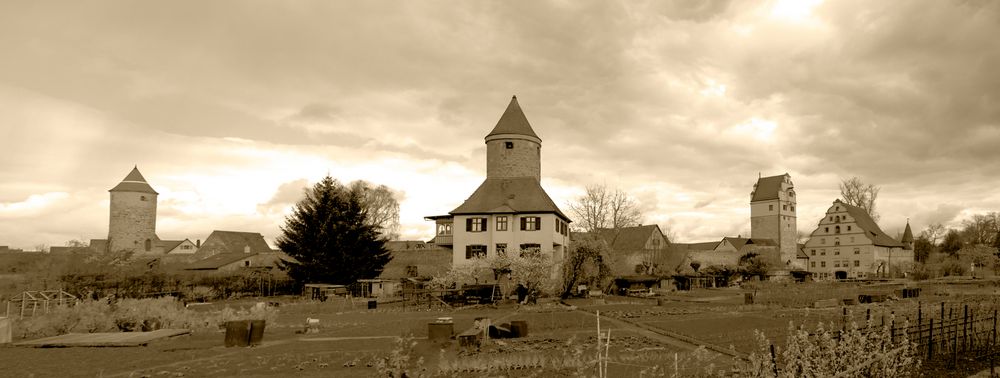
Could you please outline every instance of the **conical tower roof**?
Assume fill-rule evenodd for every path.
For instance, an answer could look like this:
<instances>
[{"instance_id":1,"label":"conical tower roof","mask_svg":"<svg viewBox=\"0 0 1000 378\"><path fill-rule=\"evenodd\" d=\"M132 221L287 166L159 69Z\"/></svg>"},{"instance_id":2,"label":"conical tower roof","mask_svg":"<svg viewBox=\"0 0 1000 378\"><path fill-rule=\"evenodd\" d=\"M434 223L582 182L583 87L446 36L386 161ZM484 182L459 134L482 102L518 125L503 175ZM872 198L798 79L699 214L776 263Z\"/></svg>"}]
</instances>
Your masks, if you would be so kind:
<instances>
[{"instance_id":1,"label":"conical tower roof","mask_svg":"<svg viewBox=\"0 0 1000 378\"><path fill-rule=\"evenodd\" d=\"M138 192L143 193L158 194L146 181L136 166L123 180L123 181L108 191L110 192Z\"/></svg>"},{"instance_id":2,"label":"conical tower roof","mask_svg":"<svg viewBox=\"0 0 1000 378\"><path fill-rule=\"evenodd\" d=\"M487 139L494 135L507 134L511 134L529 136L541 140L533 130L518 103L516 96L513 96L508 106L493 130L486 136Z\"/></svg>"},{"instance_id":3,"label":"conical tower roof","mask_svg":"<svg viewBox=\"0 0 1000 378\"><path fill-rule=\"evenodd\" d=\"M901 240L901 242L906 243L912 243L914 240L911 228L909 223L908 220L903 234Z\"/></svg>"}]
</instances>

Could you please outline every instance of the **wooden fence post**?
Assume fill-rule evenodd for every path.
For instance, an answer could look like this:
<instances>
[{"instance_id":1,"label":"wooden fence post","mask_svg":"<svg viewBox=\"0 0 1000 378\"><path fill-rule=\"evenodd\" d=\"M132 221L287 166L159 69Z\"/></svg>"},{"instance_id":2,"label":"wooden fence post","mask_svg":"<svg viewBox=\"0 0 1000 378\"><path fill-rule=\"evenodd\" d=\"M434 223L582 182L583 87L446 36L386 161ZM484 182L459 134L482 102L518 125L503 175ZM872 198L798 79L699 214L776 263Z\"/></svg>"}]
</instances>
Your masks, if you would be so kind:
<instances>
[{"instance_id":1,"label":"wooden fence post","mask_svg":"<svg viewBox=\"0 0 1000 378\"><path fill-rule=\"evenodd\" d=\"M929 326L928 349L928 358L927 356L928 361L932 359L933 355L933 349L934 345L933 334L934 325L933 318L932 318L928 320L930 321L929 322L930 328Z\"/></svg>"},{"instance_id":2,"label":"wooden fence post","mask_svg":"<svg viewBox=\"0 0 1000 378\"><path fill-rule=\"evenodd\" d=\"M968 310L968 306L966 303L964 306L963 320L962 329L963 336L962 334L962 347L963 351L968 351L967 343L968 345L968 330L969 326L968 322L969 318Z\"/></svg>"},{"instance_id":3,"label":"wooden fence post","mask_svg":"<svg viewBox=\"0 0 1000 378\"><path fill-rule=\"evenodd\" d=\"M958 325L956 321L953 325L954 331L952 341L952 350L953 354L952 365L953 368L957 366L957 357L958 351L957 347L958 335Z\"/></svg>"},{"instance_id":4,"label":"wooden fence post","mask_svg":"<svg viewBox=\"0 0 1000 378\"><path fill-rule=\"evenodd\" d=\"M890 343L894 345L895 327L894 311L891 312L890 321L890 327L891 331L890 332Z\"/></svg>"},{"instance_id":5,"label":"wooden fence post","mask_svg":"<svg viewBox=\"0 0 1000 378\"><path fill-rule=\"evenodd\" d=\"M775 349L773 344L771 344L770 347L771 360L772 368L773 373L776 378L778 377L778 370L776 362L776 356Z\"/></svg>"},{"instance_id":6,"label":"wooden fence post","mask_svg":"<svg viewBox=\"0 0 1000 378\"><path fill-rule=\"evenodd\" d=\"M942 301L940 305L940 313L941 311L940 319L942 322L945 318L944 316L945 314L944 309L945 305L943 301Z\"/></svg>"}]
</instances>

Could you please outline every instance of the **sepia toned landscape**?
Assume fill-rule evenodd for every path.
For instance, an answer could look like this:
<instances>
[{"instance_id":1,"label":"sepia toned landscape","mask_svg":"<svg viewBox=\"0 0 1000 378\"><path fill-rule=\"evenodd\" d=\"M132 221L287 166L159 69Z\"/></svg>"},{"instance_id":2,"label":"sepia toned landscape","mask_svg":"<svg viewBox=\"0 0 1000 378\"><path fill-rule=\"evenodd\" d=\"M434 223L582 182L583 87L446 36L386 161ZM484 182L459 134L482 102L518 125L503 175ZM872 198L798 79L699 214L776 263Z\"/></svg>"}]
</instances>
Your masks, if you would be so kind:
<instances>
[{"instance_id":1,"label":"sepia toned landscape","mask_svg":"<svg viewBox=\"0 0 1000 378\"><path fill-rule=\"evenodd\" d=\"M998 377L1000 293L1000 99L1000 3L980 1L878 2L811 0L616 2L189 2L141 3L116 1L0 3L0 290L0 376L21 377L889 377Z\"/></svg>"}]
</instances>

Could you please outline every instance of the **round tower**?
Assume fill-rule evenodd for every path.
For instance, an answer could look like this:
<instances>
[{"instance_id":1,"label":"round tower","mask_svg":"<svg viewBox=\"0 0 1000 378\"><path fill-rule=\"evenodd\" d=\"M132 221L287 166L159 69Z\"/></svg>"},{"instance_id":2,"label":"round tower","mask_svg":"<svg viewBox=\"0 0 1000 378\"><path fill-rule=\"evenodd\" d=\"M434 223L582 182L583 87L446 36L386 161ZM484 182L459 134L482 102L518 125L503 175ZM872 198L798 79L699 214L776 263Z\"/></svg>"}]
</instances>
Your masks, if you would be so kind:
<instances>
[{"instance_id":1,"label":"round tower","mask_svg":"<svg viewBox=\"0 0 1000 378\"><path fill-rule=\"evenodd\" d=\"M111 251L130 250L138 253L151 252L155 249L158 239L155 233L156 219L157 193L146 181L135 166L122 182L110 190L110 209L108 243L108 247Z\"/></svg>"},{"instance_id":2,"label":"round tower","mask_svg":"<svg viewBox=\"0 0 1000 378\"><path fill-rule=\"evenodd\" d=\"M534 132L518 104L516 96L513 96L508 106L495 127L484 139L487 146L487 179L494 178L532 177L540 181L540 158L541 140Z\"/></svg>"}]
</instances>

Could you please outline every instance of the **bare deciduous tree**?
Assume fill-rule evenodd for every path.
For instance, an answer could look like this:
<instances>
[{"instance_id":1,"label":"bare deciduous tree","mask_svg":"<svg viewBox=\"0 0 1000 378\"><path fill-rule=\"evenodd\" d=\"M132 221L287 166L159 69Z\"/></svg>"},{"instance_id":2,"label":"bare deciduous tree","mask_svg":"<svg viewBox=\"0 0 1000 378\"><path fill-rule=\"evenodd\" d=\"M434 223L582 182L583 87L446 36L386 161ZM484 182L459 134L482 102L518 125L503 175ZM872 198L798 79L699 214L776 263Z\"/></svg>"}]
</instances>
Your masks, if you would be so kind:
<instances>
[{"instance_id":1,"label":"bare deciduous tree","mask_svg":"<svg viewBox=\"0 0 1000 378\"><path fill-rule=\"evenodd\" d=\"M847 204L859 207L866 211L871 216L873 220L878 221L880 217L877 213L875 207L880 188L873 184L864 183L859 177L853 177L849 179L842 180L839 186L842 198Z\"/></svg>"},{"instance_id":2,"label":"bare deciduous tree","mask_svg":"<svg viewBox=\"0 0 1000 378\"><path fill-rule=\"evenodd\" d=\"M591 231L610 228L614 229L634 226L640 224L642 216L636 201L621 189L610 189L605 185L588 185L584 195L569 203L568 207L575 217L578 225L586 231Z\"/></svg>"},{"instance_id":3,"label":"bare deciduous tree","mask_svg":"<svg viewBox=\"0 0 1000 378\"><path fill-rule=\"evenodd\" d=\"M385 185L375 185L362 180L358 180L350 183L350 189L361 194L362 204L364 208L367 224L375 226L379 233L390 240L397 239L400 225L399 220L399 203L396 198L396 193L390 188Z\"/></svg>"},{"instance_id":4,"label":"bare deciduous tree","mask_svg":"<svg viewBox=\"0 0 1000 378\"><path fill-rule=\"evenodd\" d=\"M945 235L946 231L945 227L940 223L928 225L926 229L922 231L921 236L925 237L930 243L936 246L941 238Z\"/></svg>"},{"instance_id":5,"label":"bare deciduous tree","mask_svg":"<svg viewBox=\"0 0 1000 378\"><path fill-rule=\"evenodd\" d=\"M961 233L965 241L974 245L992 245L994 241L994 237L1000 229L1000 213L994 212L984 214L975 214L970 218L963 221L963 228Z\"/></svg>"}]
</instances>

